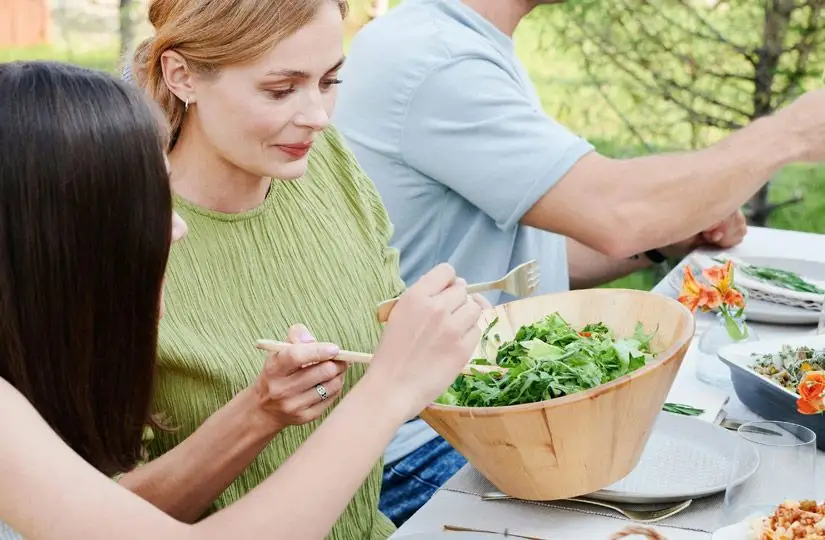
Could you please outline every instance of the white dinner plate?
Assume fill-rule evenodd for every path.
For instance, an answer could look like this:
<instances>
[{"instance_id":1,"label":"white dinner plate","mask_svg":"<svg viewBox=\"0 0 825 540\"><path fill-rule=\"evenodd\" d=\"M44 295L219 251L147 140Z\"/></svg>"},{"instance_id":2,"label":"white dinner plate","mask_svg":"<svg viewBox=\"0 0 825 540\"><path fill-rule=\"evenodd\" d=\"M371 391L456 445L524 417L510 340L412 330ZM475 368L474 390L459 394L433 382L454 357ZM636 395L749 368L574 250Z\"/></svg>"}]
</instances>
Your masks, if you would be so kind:
<instances>
[{"instance_id":1,"label":"white dinner plate","mask_svg":"<svg viewBox=\"0 0 825 540\"><path fill-rule=\"evenodd\" d=\"M766 323L783 324L814 325L818 323L819 312L761 300L750 300L745 309L745 314L749 320ZM743 257L742 260L746 263L757 266L778 268L784 270L794 272L799 275L820 282L825 280L825 264L808 260L771 257Z\"/></svg>"},{"instance_id":2,"label":"white dinner plate","mask_svg":"<svg viewBox=\"0 0 825 540\"><path fill-rule=\"evenodd\" d=\"M761 300L749 299L745 309L745 315L749 321L773 324L806 325L817 325L819 313L801 308ZM793 272L816 281L825 281L825 264L818 262L796 259L772 257L738 257L744 262L751 265L777 268ZM681 287L682 273L678 272L671 276L670 282L677 290Z\"/></svg>"},{"instance_id":3,"label":"white dinner plate","mask_svg":"<svg viewBox=\"0 0 825 540\"><path fill-rule=\"evenodd\" d=\"M734 469L734 460L738 450L740 459L748 459L745 466L740 466L743 472L737 481L744 481L755 473L759 465L759 459L757 451L736 433L695 418L662 412L659 416L638 465L628 476L605 489L592 493L588 497L605 501L644 504L677 502L710 496L724 491L730 480L730 471Z\"/></svg>"},{"instance_id":4,"label":"white dinner plate","mask_svg":"<svg viewBox=\"0 0 825 540\"><path fill-rule=\"evenodd\" d=\"M754 534L751 520L747 520L719 529L712 534L711 540L757 540L757 536Z\"/></svg>"}]
</instances>

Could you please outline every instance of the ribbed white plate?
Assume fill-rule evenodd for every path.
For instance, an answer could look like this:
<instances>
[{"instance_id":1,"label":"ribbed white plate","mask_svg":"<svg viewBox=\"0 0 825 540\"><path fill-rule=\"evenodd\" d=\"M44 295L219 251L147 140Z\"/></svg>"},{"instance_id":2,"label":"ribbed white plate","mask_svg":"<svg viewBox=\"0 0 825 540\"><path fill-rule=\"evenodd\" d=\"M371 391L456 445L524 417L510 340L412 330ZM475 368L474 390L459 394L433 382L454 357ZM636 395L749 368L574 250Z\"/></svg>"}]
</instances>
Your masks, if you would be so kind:
<instances>
[{"instance_id":1,"label":"ribbed white plate","mask_svg":"<svg viewBox=\"0 0 825 540\"><path fill-rule=\"evenodd\" d=\"M745 314L749 321L777 324L808 325L817 325L819 313L799 307L759 299L751 298L746 305ZM825 282L825 264L818 262L804 260L773 257L741 257L742 261L752 265L778 268L796 273L806 278L820 282ZM681 287L682 277L682 271L670 273L669 281L677 290Z\"/></svg>"},{"instance_id":2,"label":"ribbed white plate","mask_svg":"<svg viewBox=\"0 0 825 540\"><path fill-rule=\"evenodd\" d=\"M658 418L638 465L627 477L605 489L592 493L588 497L605 501L643 504L673 502L700 498L723 492L727 487L737 451L751 460L740 470L746 471L737 480L743 481L755 473L759 463L758 454L750 444L735 433L698 419L662 412Z\"/></svg>"}]
</instances>

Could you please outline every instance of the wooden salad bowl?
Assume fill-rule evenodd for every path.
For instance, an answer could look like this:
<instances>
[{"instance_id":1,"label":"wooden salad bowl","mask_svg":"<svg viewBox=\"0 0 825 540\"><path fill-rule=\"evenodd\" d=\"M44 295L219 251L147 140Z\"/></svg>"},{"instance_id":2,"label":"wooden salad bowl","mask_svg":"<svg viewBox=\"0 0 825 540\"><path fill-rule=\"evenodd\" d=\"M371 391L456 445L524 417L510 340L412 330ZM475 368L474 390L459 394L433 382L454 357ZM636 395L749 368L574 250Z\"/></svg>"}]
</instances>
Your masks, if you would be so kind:
<instances>
[{"instance_id":1,"label":"wooden salad bowl","mask_svg":"<svg viewBox=\"0 0 825 540\"><path fill-rule=\"evenodd\" d=\"M618 338L632 336L637 322L642 322L646 333L657 332L650 346L655 355L646 365L627 375L589 390L541 402L501 407L463 407L431 404L420 415L499 490L513 497L529 500L555 500L584 495L607 487L629 474L637 464L672 385L694 333L694 318L690 311L673 299L655 293L617 289L592 289L539 296L520 300L485 311L479 324L485 329L497 316L499 320L490 335L499 334L502 340L510 340L521 326L532 324L557 311L576 329L589 323L604 322Z\"/></svg>"}]
</instances>

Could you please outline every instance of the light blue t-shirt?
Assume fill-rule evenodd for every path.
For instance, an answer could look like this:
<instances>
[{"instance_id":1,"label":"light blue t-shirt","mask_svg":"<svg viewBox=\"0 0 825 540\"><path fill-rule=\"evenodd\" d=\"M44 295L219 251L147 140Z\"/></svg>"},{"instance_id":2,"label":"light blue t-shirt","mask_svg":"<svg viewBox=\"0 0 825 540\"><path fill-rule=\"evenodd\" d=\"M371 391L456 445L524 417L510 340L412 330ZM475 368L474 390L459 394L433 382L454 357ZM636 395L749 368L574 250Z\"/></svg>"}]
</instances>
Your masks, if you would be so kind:
<instances>
[{"instance_id":1,"label":"light blue t-shirt","mask_svg":"<svg viewBox=\"0 0 825 540\"><path fill-rule=\"evenodd\" d=\"M1 520L0 521L0 540L24 540L18 534Z\"/></svg>"},{"instance_id":2,"label":"light blue t-shirt","mask_svg":"<svg viewBox=\"0 0 825 540\"><path fill-rule=\"evenodd\" d=\"M542 272L538 294L569 289L565 238L518 224L524 215L592 146L547 116L526 71L517 58L512 40L460 0L408 0L364 27L351 42L333 121L344 135L361 165L377 186L396 229L391 243L401 251L401 275L409 285L440 262L449 262L468 283L495 280L526 260L537 259ZM399 459L437 436L422 420L414 420L401 427L384 456L387 464ZM488 298L495 304L512 299L495 293Z\"/></svg>"}]
</instances>

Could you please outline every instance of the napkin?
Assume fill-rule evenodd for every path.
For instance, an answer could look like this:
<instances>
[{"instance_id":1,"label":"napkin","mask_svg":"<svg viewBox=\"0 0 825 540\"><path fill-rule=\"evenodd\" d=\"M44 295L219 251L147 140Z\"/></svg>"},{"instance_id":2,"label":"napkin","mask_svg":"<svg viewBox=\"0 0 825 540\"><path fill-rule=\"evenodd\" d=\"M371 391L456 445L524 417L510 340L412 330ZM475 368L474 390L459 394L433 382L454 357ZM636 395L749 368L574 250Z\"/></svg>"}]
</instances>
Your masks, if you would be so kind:
<instances>
[{"instance_id":1,"label":"napkin","mask_svg":"<svg viewBox=\"0 0 825 540\"><path fill-rule=\"evenodd\" d=\"M795 291L776 286L770 283L755 279L740 271L735 274L735 281L737 286L747 291L753 299L793 306L816 311L820 310L823 300L823 295L811 293ZM713 259L730 260L734 266L744 264L743 261L726 253L717 254L712 257L701 253L694 253L690 258L691 262L703 269L720 264ZM799 276L811 284L825 289L825 283L813 279L807 276Z\"/></svg>"},{"instance_id":2,"label":"napkin","mask_svg":"<svg viewBox=\"0 0 825 540\"><path fill-rule=\"evenodd\" d=\"M724 419L723 408L729 399L728 395L722 391L706 385L677 385L675 384L666 398L667 402L683 404L691 406L700 409L704 409L705 412L695 418L712 423L716 423L720 422Z\"/></svg>"},{"instance_id":3,"label":"napkin","mask_svg":"<svg viewBox=\"0 0 825 540\"><path fill-rule=\"evenodd\" d=\"M725 415L723 408L729 399L729 393L724 389L708 385L697 379L695 375L698 346L698 337L691 344L687 352L679 373L666 399L667 402L683 404L704 410L705 412L695 418L713 423L719 423L723 420Z\"/></svg>"}]
</instances>

